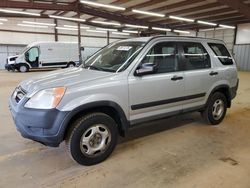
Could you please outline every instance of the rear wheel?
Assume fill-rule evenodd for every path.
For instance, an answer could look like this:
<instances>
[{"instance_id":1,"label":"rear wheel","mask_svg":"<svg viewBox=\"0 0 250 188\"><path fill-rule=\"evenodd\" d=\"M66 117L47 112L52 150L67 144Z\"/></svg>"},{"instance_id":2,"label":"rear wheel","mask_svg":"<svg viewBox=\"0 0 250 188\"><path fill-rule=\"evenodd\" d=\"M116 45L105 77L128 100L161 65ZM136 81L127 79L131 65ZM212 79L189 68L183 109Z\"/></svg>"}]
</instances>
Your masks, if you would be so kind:
<instances>
[{"instance_id":1,"label":"rear wheel","mask_svg":"<svg viewBox=\"0 0 250 188\"><path fill-rule=\"evenodd\" d=\"M226 114L227 108L227 100L224 94L219 92L216 92L208 99L208 103L204 111L201 112L202 116L206 122L210 124L215 125L219 124L224 118Z\"/></svg>"},{"instance_id":2,"label":"rear wheel","mask_svg":"<svg viewBox=\"0 0 250 188\"><path fill-rule=\"evenodd\" d=\"M66 140L66 144L69 152L72 158L78 163L84 165L93 165L101 162L105 160L113 151L117 143L118 135L117 125L113 119L109 116L103 113L92 113L78 119L75 123L72 124L71 128L67 134Z\"/></svg>"},{"instance_id":3,"label":"rear wheel","mask_svg":"<svg viewBox=\"0 0 250 188\"><path fill-rule=\"evenodd\" d=\"M21 72L24 73L24 72L28 72L29 71L29 67L27 65L23 64L21 65L20 65L18 69L20 73Z\"/></svg>"},{"instance_id":4,"label":"rear wheel","mask_svg":"<svg viewBox=\"0 0 250 188\"><path fill-rule=\"evenodd\" d=\"M77 65L73 62L69 62L67 65L67 67L75 67Z\"/></svg>"}]
</instances>

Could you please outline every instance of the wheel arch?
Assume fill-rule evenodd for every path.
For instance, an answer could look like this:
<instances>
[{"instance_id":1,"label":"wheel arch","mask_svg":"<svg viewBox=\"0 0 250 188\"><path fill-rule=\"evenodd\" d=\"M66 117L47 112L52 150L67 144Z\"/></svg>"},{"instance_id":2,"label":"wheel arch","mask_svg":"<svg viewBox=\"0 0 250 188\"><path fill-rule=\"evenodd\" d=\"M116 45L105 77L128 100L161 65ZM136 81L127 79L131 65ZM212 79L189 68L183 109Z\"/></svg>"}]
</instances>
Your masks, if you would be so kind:
<instances>
[{"instance_id":1,"label":"wheel arch","mask_svg":"<svg viewBox=\"0 0 250 188\"><path fill-rule=\"evenodd\" d=\"M72 61L69 61L67 64L68 67L70 64L74 64L74 66L76 66L76 62Z\"/></svg>"},{"instance_id":2,"label":"wheel arch","mask_svg":"<svg viewBox=\"0 0 250 188\"><path fill-rule=\"evenodd\" d=\"M25 65L29 67L30 68L32 68L30 64L27 62L21 62L16 64L18 67L22 65Z\"/></svg>"},{"instance_id":3,"label":"wheel arch","mask_svg":"<svg viewBox=\"0 0 250 188\"><path fill-rule=\"evenodd\" d=\"M28 73L31 67L30 64L23 62L21 63L19 63L15 65L15 67L19 72L19 70L21 66L25 66L27 69L26 73L27 71Z\"/></svg>"},{"instance_id":4,"label":"wheel arch","mask_svg":"<svg viewBox=\"0 0 250 188\"><path fill-rule=\"evenodd\" d=\"M221 85L216 86L212 91L211 91L206 103L207 106L208 101L212 95L216 92L220 92L224 94L225 94L227 101L227 107L230 108L231 106L231 101L232 99L231 94L231 90L229 86L225 84Z\"/></svg>"},{"instance_id":5,"label":"wheel arch","mask_svg":"<svg viewBox=\"0 0 250 188\"><path fill-rule=\"evenodd\" d=\"M63 137L62 140L64 140L66 136L71 124L82 115L94 112L101 112L106 114L112 117L116 122L118 126L118 130L120 135L124 137L125 136L129 126L129 123L124 112L120 106L116 103L111 101L101 101L97 102L93 102L86 104L80 106L71 111L67 116L62 127L62 133Z\"/></svg>"}]
</instances>

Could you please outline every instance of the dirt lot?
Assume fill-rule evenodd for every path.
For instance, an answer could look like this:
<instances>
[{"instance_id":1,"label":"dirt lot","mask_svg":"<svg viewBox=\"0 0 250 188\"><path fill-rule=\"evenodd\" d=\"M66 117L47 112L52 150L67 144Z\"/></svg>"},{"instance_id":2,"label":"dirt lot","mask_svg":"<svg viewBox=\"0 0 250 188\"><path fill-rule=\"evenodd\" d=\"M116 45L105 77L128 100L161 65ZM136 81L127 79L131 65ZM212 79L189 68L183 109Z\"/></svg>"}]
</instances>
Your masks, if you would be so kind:
<instances>
[{"instance_id":1,"label":"dirt lot","mask_svg":"<svg viewBox=\"0 0 250 188\"><path fill-rule=\"evenodd\" d=\"M39 74L39 72L21 73L13 73L4 71L0 71L0 180L0 188L11 187L86 187L110 188L127 187L154 187L183 188L187 187L198 188L236 188L234 187L246 188L250 188L250 72L239 72L240 81L240 85L237 97L233 102L232 106L223 122L218 126L214 127L206 125L200 117L199 113L188 114L151 123L140 126L130 131L127 138L123 139L109 159L102 163L91 167L80 166L72 161L66 152L65 144L63 143L57 148L51 148L43 146L41 144L22 138L16 130L8 109L8 98L13 90L20 81L32 75Z\"/></svg>"}]
</instances>

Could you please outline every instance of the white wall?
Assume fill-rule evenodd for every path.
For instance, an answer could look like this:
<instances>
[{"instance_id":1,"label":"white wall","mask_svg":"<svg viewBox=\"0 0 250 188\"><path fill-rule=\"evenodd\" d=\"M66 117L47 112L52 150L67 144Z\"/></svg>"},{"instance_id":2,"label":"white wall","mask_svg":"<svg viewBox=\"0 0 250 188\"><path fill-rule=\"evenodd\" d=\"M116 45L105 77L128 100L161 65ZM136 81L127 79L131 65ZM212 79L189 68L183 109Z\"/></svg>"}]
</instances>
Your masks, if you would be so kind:
<instances>
[{"instance_id":1,"label":"white wall","mask_svg":"<svg viewBox=\"0 0 250 188\"><path fill-rule=\"evenodd\" d=\"M54 31L54 27L50 27L46 29L42 28L34 28L17 26L17 24L21 24L23 20L28 21L44 22L49 23L53 23L53 20L49 19L32 19L8 18L8 22L3 22L4 24L0 26L0 44L28 44L32 42L41 41L55 41ZM82 40L84 46L101 47L107 44L107 33L98 33L88 32L85 30L81 30L81 34L83 35ZM77 36L66 36L63 34L73 35L77 35L77 31L58 30L58 37L59 41L77 42L78 40ZM60 20L58 20L58 26L69 25L76 26L77 23ZM124 38L128 38L127 36L110 34L110 38L116 40ZM38 32L37 34L33 33L21 33L24 32ZM91 29L96 29L94 28L90 26Z\"/></svg>"},{"instance_id":2,"label":"white wall","mask_svg":"<svg viewBox=\"0 0 250 188\"><path fill-rule=\"evenodd\" d=\"M199 31L197 36L199 37L210 38L219 39L224 41L228 49L232 52L233 50L235 35L235 30L231 29L219 29L221 30L204 31L200 32Z\"/></svg>"},{"instance_id":3,"label":"white wall","mask_svg":"<svg viewBox=\"0 0 250 188\"><path fill-rule=\"evenodd\" d=\"M236 44L250 44L250 23L245 23L247 24L242 24L238 25L236 39Z\"/></svg>"},{"instance_id":4,"label":"white wall","mask_svg":"<svg viewBox=\"0 0 250 188\"><path fill-rule=\"evenodd\" d=\"M47 29L41 28L37 28L23 27L16 25L22 23L22 21L32 21L50 23L55 22L51 19L46 19L12 18L6 18L9 20L6 22L2 22L5 24L0 25L0 69L3 68L6 61L6 57L20 52L24 46L29 44L33 42L42 41L55 41L55 37L54 33L55 31L53 27L45 28ZM88 32L82 28L81 33L82 46L84 46L86 50L83 55L85 56L89 56L89 53L94 52L102 47L107 45L107 33L100 33ZM78 32L76 31L58 30L58 41L77 42L78 38L77 36ZM131 36L116 35L110 34L110 43L124 38L130 38ZM76 23L62 20L58 20L58 26L69 25L76 26ZM12 54L11 49L16 49L16 50ZM90 29L96 29L90 26L89 25Z\"/></svg>"},{"instance_id":5,"label":"white wall","mask_svg":"<svg viewBox=\"0 0 250 188\"><path fill-rule=\"evenodd\" d=\"M15 55L21 52L21 50L25 47L21 45L20 46L14 45L15 46L9 45L0 45L0 69L4 69L4 65L5 65L7 57L10 56Z\"/></svg>"}]
</instances>

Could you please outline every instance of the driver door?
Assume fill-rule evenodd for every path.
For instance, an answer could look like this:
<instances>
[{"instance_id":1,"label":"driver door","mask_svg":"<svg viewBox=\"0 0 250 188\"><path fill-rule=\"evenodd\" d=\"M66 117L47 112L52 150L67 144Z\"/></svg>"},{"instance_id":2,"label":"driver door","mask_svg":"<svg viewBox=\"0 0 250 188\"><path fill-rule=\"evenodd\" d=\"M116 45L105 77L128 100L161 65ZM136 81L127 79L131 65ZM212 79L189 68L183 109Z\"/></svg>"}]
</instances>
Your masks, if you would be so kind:
<instances>
[{"instance_id":1,"label":"driver door","mask_svg":"<svg viewBox=\"0 0 250 188\"><path fill-rule=\"evenodd\" d=\"M145 55L142 61L137 69L144 66L142 64L154 64L156 67L156 71L153 73L141 76L135 76L134 72L131 73L128 80L129 84L130 118L131 124L142 122L146 120L156 119L167 116L173 114L182 112L182 108L184 93L184 89L183 72L181 69L178 53L178 47L177 43L173 42L160 42L153 45L149 51Z\"/></svg>"},{"instance_id":2,"label":"driver door","mask_svg":"<svg viewBox=\"0 0 250 188\"><path fill-rule=\"evenodd\" d=\"M25 57L26 61L30 64L32 68L37 68L39 65L39 48L37 47L33 47L31 48L25 53Z\"/></svg>"}]
</instances>

